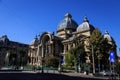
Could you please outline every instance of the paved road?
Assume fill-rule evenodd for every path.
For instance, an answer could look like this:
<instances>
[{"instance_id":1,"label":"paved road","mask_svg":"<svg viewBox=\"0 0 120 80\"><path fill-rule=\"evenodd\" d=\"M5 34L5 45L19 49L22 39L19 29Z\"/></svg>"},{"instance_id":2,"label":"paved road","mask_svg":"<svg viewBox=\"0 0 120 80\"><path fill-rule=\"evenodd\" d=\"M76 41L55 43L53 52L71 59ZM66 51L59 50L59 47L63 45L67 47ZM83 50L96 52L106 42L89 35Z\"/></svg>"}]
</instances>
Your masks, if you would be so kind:
<instances>
[{"instance_id":1,"label":"paved road","mask_svg":"<svg viewBox=\"0 0 120 80\"><path fill-rule=\"evenodd\" d=\"M85 75L78 73L43 73L43 74L39 72L27 71L11 71L13 72L9 71L1 71L0 74L0 80L110 80L108 78L98 77L94 77L90 75Z\"/></svg>"}]
</instances>

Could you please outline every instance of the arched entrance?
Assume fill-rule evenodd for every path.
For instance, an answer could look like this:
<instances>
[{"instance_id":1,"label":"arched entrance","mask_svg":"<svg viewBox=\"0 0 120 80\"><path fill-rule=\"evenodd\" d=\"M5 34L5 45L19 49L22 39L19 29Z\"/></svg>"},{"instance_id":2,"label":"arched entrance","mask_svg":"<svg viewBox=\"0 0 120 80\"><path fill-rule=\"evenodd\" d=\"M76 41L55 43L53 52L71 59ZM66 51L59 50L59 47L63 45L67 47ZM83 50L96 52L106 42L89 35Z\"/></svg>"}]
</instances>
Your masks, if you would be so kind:
<instances>
[{"instance_id":1,"label":"arched entrance","mask_svg":"<svg viewBox=\"0 0 120 80\"><path fill-rule=\"evenodd\" d=\"M41 57L45 58L43 57L50 55L51 55L51 54L53 50L52 36L50 33L43 33L41 36L40 41L41 47L40 45L41 49L41 53L40 51Z\"/></svg>"}]
</instances>

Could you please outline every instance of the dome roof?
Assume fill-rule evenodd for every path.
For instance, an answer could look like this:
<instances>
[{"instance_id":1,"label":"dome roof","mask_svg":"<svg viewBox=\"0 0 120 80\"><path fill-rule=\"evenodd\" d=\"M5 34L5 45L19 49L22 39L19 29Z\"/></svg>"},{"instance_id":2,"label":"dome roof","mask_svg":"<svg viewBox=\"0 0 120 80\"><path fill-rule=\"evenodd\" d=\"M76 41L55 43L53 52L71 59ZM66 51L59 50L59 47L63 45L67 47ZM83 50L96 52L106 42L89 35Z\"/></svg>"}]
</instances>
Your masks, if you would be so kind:
<instances>
[{"instance_id":1,"label":"dome roof","mask_svg":"<svg viewBox=\"0 0 120 80\"><path fill-rule=\"evenodd\" d=\"M72 21L72 17L71 14L67 13L66 15L65 13L64 19L59 23L57 31L58 31L65 28L71 28L75 29L79 26L78 25L73 19Z\"/></svg>"},{"instance_id":2,"label":"dome roof","mask_svg":"<svg viewBox=\"0 0 120 80\"><path fill-rule=\"evenodd\" d=\"M38 44L38 40L37 35L30 44L30 45L37 46Z\"/></svg>"},{"instance_id":3,"label":"dome roof","mask_svg":"<svg viewBox=\"0 0 120 80\"><path fill-rule=\"evenodd\" d=\"M104 38L105 39L107 39L109 41L113 41L112 37L109 35L108 31L105 31Z\"/></svg>"},{"instance_id":4,"label":"dome roof","mask_svg":"<svg viewBox=\"0 0 120 80\"><path fill-rule=\"evenodd\" d=\"M86 16L85 16L82 24L79 25L77 29L77 32L81 32L91 30L95 29L94 28L90 23L89 25L89 21Z\"/></svg>"}]
</instances>

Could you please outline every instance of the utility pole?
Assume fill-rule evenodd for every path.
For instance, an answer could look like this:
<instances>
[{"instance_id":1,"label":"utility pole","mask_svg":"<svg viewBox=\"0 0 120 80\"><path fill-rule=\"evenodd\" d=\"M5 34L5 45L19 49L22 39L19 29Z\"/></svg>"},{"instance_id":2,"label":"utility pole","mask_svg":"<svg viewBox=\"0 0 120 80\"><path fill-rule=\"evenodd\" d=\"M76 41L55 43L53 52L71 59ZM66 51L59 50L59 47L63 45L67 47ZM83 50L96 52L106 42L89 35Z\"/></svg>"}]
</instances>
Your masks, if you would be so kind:
<instances>
[{"instance_id":1,"label":"utility pole","mask_svg":"<svg viewBox=\"0 0 120 80\"><path fill-rule=\"evenodd\" d=\"M92 55L93 67L93 74L95 74L95 66L94 57L94 53L93 44L92 47Z\"/></svg>"}]
</instances>

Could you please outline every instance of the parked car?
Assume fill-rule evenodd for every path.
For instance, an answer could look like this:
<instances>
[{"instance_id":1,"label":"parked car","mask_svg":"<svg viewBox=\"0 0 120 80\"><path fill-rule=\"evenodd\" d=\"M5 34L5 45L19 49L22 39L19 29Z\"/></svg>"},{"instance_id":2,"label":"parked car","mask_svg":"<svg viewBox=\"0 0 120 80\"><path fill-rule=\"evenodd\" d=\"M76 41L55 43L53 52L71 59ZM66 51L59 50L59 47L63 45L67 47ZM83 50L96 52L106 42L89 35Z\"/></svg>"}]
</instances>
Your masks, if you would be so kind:
<instances>
[{"instance_id":1,"label":"parked car","mask_svg":"<svg viewBox=\"0 0 120 80\"><path fill-rule=\"evenodd\" d=\"M117 76L118 74L112 71L108 70L104 70L98 73L101 75L104 76Z\"/></svg>"},{"instance_id":2,"label":"parked car","mask_svg":"<svg viewBox=\"0 0 120 80\"><path fill-rule=\"evenodd\" d=\"M1 67L1 70L15 70L15 66L3 66L5 67Z\"/></svg>"}]
</instances>

